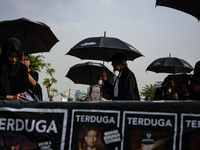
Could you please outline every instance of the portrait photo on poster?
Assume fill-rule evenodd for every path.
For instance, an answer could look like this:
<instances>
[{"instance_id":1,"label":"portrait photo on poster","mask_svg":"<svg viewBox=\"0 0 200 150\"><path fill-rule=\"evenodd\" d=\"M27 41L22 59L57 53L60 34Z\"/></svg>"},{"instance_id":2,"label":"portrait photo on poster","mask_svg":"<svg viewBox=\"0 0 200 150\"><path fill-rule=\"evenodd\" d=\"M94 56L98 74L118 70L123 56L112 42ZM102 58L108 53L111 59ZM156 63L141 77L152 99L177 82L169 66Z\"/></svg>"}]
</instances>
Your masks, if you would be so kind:
<instances>
[{"instance_id":1,"label":"portrait photo on poster","mask_svg":"<svg viewBox=\"0 0 200 150\"><path fill-rule=\"evenodd\" d=\"M161 113L145 112L141 112L125 111L123 120L124 119L122 127L122 134L124 138L124 141L121 148L123 149L140 150L151 150L152 148L156 150L169 149L174 150L176 149L177 121L177 115L173 113Z\"/></svg>"},{"instance_id":2,"label":"portrait photo on poster","mask_svg":"<svg viewBox=\"0 0 200 150\"><path fill-rule=\"evenodd\" d=\"M110 135L106 134L108 133L106 129L111 126L115 129L119 129L120 123L120 111L104 110L94 110L80 109L76 109L72 111L72 120L71 127L69 150L77 149L82 150L94 149L97 150L110 150L102 139L102 134L106 133L105 139L106 138L107 138L106 142L108 143L108 140L113 140L111 139L107 139L114 135ZM117 148L115 145L115 150L119 150L119 146L117 144ZM114 134L114 130L110 130L108 131L113 131ZM116 136L116 131L115 134Z\"/></svg>"},{"instance_id":3,"label":"portrait photo on poster","mask_svg":"<svg viewBox=\"0 0 200 150\"><path fill-rule=\"evenodd\" d=\"M92 149L99 150L107 150L107 149L103 143L100 137L101 137L102 132L103 128L100 128L93 125L89 125L89 126L84 127L80 130L79 137L79 149L84 150L94 150Z\"/></svg>"},{"instance_id":4,"label":"portrait photo on poster","mask_svg":"<svg viewBox=\"0 0 200 150\"><path fill-rule=\"evenodd\" d=\"M91 87L90 85L89 97L89 101L101 101L102 91L102 85L92 85Z\"/></svg>"}]
</instances>

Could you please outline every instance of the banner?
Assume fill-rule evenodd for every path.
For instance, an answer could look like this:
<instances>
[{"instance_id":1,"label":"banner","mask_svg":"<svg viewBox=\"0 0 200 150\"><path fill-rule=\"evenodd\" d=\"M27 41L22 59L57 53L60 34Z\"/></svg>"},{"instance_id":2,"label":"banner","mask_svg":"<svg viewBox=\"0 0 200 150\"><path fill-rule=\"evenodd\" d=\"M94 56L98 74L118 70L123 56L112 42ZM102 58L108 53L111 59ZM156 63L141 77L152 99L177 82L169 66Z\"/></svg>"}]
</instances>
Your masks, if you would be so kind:
<instances>
[{"instance_id":1,"label":"banner","mask_svg":"<svg viewBox=\"0 0 200 150\"><path fill-rule=\"evenodd\" d=\"M23 101L10 101L4 100L0 102L0 150L26 150L30 149L43 150L85 150L89 149L102 150L183 150L200 150L200 129L200 105L198 101L173 101L151 102L132 102L128 101L110 102L45 102Z\"/></svg>"}]
</instances>

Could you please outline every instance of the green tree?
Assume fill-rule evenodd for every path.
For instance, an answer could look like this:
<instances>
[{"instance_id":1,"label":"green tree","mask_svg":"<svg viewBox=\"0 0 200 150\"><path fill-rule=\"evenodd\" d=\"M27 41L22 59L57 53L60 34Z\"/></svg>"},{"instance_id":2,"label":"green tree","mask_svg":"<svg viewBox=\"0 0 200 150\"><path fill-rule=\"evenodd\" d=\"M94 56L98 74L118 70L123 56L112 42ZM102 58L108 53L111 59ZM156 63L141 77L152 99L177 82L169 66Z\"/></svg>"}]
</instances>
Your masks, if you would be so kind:
<instances>
[{"instance_id":1,"label":"green tree","mask_svg":"<svg viewBox=\"0 0 200 150\"><path fill-rule=\"evenodd\" d=\"M57 95L58 91L58 90L54 88L52 88L52 85L56 83L57 83L57 81L53 76L54 72L55 74L55 69L51 68L51 64L49 63L47 63L45 67L46 67L46 73L48 76L49 74L51 78L46 78L42 80L44 80L43 82L43 86L44 86L47 88L47 92L49 100L52 101L53 101L53 98L55 92Z\"/></svg>"},{"instance_id":2,"label":"green tree","mask_svg":"<svg viewBox=\"0 0 200 150\"><path fill-rule=\"evenodd\" d=\"M68 97L68 101L73 101L74 99L72 97Z\"/></svg>"},{"instance_id":3,"label":"green tree","mask_svg":"<svg viewBox=\"0 0 200 150\"><path fill-rule=\"evenodd\" d=\"M82 99L78 97L76 100L76 101L80 101Z\"/></svg>"},{"instance_id":4,"label":"green tree","mask_svg":"<svg viewBox=\"0 0 200 150\"><path fill-rule=\"evenodd\" d=\"M156 88L157 88L155 84L154 85L150 84L151 85L144 85L146 86L142 88L141 93L144 97L145 95L145 100L152 101L150 100L154 100L154 95Z\"/></svg>"},{"instance_id":5,"label":"green tree","mask_svg":"<svg viewBox=\"0 0 200 150\"><path fill-rule=\"evenodd\" d=\"M42 55L33 56L35 55L29 55L30 57L30 66L29 67L31 70L41 72L42 69L47 65L44 61L45 57Z\"/></svg>"},{"instance_id":6,"label":"green tree","mask_svg":"<svg viewBox=\"0 0 200 150\"><path fill-rule=\"evenodd\" d=\"M89 101L89 91L86 95L85 93L86 97L85 95L84 101Z\"/></svg>"}]
</instances>

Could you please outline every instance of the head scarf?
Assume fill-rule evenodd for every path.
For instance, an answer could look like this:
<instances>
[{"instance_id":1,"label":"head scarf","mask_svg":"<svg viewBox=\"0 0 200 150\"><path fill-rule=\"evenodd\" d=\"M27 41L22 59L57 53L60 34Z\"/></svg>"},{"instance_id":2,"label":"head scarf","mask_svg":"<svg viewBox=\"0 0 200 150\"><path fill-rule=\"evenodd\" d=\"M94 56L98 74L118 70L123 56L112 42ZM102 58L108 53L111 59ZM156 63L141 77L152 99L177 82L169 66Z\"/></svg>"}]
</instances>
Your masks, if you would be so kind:
<instances>
[{"instance_id":1,"label":"head scarf","mask_svg":"<svg viewBox=\"0 0 200 150\"><path fill-rule=\"evenodd\" d=\"M12 38L8 38L10 39L5 40L4 44L3 42L1 57L0 55L0 76L1 82L3 86L6 93L10 93L10 86L9 77L10 77L16 76L19 70L19 60L17 61L15 65L10 65L10 64L7 59L7 56L13 52L13 51L17 51L19 53L19 57L22 53L22 47L21 43L18 39Z\"/></svg>"}]
</instances>

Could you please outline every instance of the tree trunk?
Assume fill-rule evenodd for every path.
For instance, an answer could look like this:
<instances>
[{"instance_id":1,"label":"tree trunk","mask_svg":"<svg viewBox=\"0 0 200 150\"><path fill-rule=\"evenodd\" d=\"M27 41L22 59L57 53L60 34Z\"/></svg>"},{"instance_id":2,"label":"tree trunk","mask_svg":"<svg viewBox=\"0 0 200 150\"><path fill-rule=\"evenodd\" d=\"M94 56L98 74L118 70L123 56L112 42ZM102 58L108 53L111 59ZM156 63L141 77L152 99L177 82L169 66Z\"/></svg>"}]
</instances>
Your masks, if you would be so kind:
<instances>
[{"instance_id":1,"label":"tree trunk","mask_svg":"<svg viewBox=\"0 0 200 150\"><path fill-rule=\"evenodd\" d=\"M53 97L50 93L50 87L47 87L47 91L49 100L52 101L53 101Z\"/></svg>"}]
</instances>

